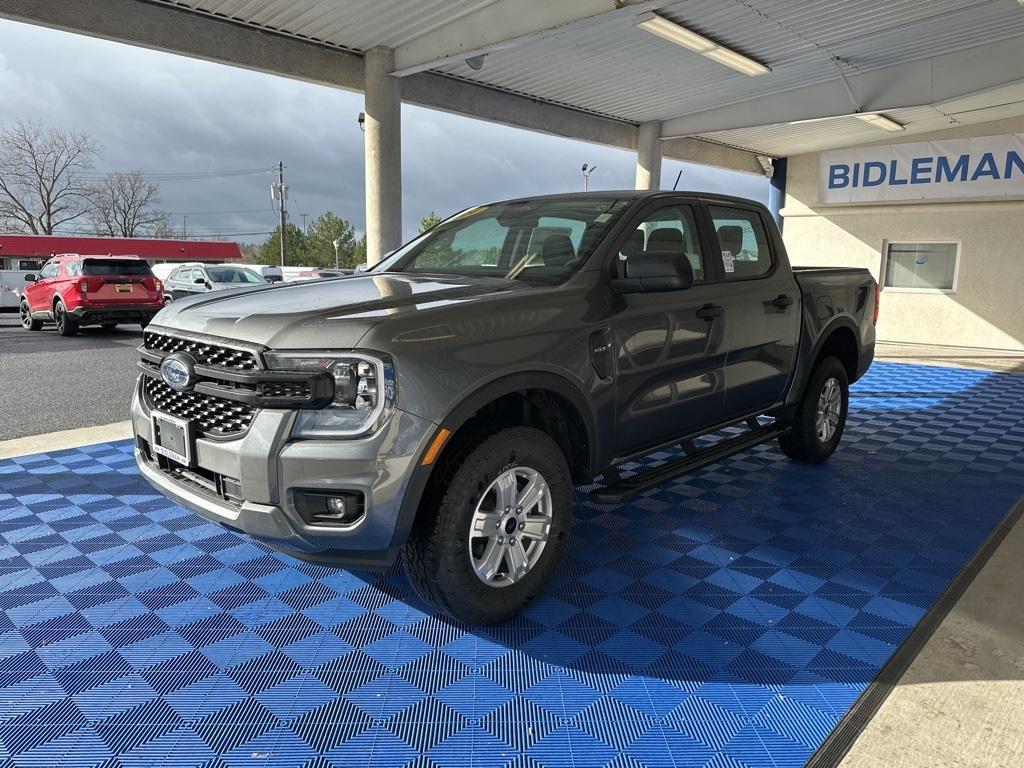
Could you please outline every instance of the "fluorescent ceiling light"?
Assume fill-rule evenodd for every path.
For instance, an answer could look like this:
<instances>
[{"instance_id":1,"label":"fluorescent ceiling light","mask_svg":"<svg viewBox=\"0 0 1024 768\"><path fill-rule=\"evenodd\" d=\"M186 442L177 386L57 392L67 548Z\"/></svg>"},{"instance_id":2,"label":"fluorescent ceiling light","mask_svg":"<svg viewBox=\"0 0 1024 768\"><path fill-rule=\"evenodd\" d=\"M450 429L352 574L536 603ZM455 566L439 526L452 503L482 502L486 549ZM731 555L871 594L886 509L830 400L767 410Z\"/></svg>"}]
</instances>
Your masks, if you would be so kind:
<instances>
[{"instance_id":1,"label":"fluorescent ceiling light","mask_svg":"<svg viewBox=\"0 0 1024 768\"><path fill-rule=\"evenodd\" d=\"M635 21L635 25L663 38L750 76L762 75L771 71L768 67L758 62L721 45L663 17L652 12L639 15Z\"/></svg>"},{"instance_id":2,"label":"fluorescent ceiling light","mask_svg":"<svg viewBox=\"0 0 1024 768\"><path fill-rule=\"evenodd\" d=\"M892 132L897 132L905 130L903 125L879 113L857 113L856 117L865 122L875 127Z\"/></svg>"}]
</instances>

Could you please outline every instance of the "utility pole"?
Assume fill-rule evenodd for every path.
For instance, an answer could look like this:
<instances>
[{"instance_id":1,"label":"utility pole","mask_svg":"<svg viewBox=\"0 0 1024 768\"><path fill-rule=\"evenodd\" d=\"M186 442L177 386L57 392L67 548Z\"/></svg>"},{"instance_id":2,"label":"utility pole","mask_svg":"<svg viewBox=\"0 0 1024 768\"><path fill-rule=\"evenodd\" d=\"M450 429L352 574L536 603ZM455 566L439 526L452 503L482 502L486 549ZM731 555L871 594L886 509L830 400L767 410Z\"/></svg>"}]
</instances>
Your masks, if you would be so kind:
<instances>
[{"instance_id":1,"label":"utility pole","mask_svg":"<svg viewBox=\"0 0 1024 768\"><path fill-rule=\"evenodd\" d=\"M280 244L280 256L281 266L284 267L286 259L286 227L287 213L286 208L287 192L287 188L284 183L283 171L284 167L283 162L279 162L278 167L278 181L271 187L272 199L278 204L279 208Z\"/></svg>"},{"instance_id":2,"label":"utility pole","mask_svg":"<svg viewBox=\"0 0 1024 768\"><path fill-rule=\"evenodd\" d=\"M303 234L307 233L307 214L302 212L301 216L303 223Z\"/></svg>"},{"instance_id":3,"label":"utility pole","mask_svg":"<svg viewBox=\"0 0 1024 768\"><path fill-rule=\"evenodd\" d=\"M188 216L183 214L183 220L182 239L187 239L187 220Z\"/></svg>"}]
</instances>

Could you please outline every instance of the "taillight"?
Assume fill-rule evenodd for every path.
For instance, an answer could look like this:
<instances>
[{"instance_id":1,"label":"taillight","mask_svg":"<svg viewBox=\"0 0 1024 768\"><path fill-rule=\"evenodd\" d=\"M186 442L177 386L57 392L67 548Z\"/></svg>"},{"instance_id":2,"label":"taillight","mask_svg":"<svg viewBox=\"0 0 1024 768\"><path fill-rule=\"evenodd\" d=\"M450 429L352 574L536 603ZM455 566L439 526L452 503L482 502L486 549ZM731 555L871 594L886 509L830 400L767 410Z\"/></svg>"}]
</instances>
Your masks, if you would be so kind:
<instances>
[{"instance_id":1,"label":"taillight","mask_svg":"<svg viewBox=\"0 0 1024 768\"><path fill-rule=\"evenodd\" d=\"M89 285L88 280L83 278L78 283L78 288L80 292L84 294L89 292Z\"/></svg>"},{"instance_id":2,"label":"taillight","mask_svg":"<svg viewBox=\"0 0 1024 768\"><path fill-rule=\"evenodd\" d=\"M877 325L879 315L881 286L876 281L874 288L875 300L873 318L873 325Z\"/></svg>"}]
</instances>

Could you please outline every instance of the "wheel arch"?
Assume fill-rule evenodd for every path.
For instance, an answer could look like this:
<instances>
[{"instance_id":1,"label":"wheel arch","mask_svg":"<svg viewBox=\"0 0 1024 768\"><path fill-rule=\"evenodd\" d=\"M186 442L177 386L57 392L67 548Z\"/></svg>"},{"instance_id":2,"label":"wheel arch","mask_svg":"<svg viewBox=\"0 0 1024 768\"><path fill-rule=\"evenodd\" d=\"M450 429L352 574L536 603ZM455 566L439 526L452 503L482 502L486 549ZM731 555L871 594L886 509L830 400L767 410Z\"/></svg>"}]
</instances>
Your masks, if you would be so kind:
<instances>
[{"instance_id":1,"label":"wheel arch","mask_svg":"<svg viewBox=\"0 0 1024 768\"><path fill-rule=\"evenodd\" d=\"M579 387L564 376L548 372L524 372L507 375L483 385L461 400L439 423L439 429L445 429L449 433L434 460L425 466L424 459L434 440L430 441L419 456L404 495L391 545L400 546L408 536L422 501L445 458L448 449L459 437L479 428L525 425L538 427L552 436L565 453L574 482L581 483L592 478L598 455L598 438L597 419L588 399Z\"/></svg>"}]
</instances>

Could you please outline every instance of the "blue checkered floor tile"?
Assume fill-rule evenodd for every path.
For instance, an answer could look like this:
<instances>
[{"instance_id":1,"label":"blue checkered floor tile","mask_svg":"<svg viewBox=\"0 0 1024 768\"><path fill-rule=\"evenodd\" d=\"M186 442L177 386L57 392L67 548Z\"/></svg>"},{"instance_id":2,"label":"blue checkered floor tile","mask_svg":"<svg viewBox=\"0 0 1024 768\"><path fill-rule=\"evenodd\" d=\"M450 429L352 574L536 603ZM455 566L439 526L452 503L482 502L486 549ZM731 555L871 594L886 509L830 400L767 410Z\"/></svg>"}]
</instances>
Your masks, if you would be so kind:
<instances>
[{"instance_id":1,"label":"blue checkered floor tile","mask_svg":"<svg viewBox=\"0 0 1024 768\"><path fill-rule=\"evenodd\" d=\"M509 624L480 631L438 618L413 597L399 570L373 576L304 565L206 522L157 496L136 474L126 441L0 461L0 765L28 766L437 766L709 766L802 766L1024 489L1024 376L877 363L856 389L844 444L828 464L811 467L789 462L770 444L740 455L621 506L599 507L577 494L578 520L567 557L544 596Z\"/></svg>"}]
</instances>

